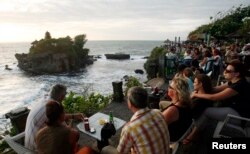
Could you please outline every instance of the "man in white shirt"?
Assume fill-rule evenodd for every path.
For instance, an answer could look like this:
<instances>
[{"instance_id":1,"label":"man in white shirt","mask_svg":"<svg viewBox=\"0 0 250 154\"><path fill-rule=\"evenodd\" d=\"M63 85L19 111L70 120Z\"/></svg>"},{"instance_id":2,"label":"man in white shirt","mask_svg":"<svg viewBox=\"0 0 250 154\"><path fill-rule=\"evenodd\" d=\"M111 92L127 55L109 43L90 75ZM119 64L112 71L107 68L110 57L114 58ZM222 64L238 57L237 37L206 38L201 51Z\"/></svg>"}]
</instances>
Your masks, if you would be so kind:
<instances>
[{"instance_id":1,"label":"man in white shirt","mask_svg":"<svg viewBox=\"0 0 250 154\"><path fill-rule=\"evenodd\" d=\"M25 147L31 150L36 150L35 137L38 130L44 127L47 120L45 108L47 101L43 101L45 102L41 102L37 105L32 108L29 114L26 122L25 135ZM53 86L51 91L50 94L50 99L56 101L60 106L67 93L66 91L67 89L64 85L58 84L57 84ZM76 114L66 114L65 117L66 120L71 119L77 119L79 120L84 118L83 115L84 114L78 113Z\"/></svg>"}]
</instances>

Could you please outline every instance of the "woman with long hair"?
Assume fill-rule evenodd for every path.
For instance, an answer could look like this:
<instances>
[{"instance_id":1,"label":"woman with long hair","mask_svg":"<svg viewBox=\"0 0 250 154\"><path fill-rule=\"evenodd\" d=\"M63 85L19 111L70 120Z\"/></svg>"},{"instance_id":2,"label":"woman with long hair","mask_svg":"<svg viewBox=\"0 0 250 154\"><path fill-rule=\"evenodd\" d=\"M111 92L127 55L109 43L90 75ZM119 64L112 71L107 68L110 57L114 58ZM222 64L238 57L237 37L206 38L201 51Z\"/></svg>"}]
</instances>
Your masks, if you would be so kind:
<instances>
[{"instance_id":1,"label":"woman with long hair","mask_svg":"<svg viewBox=\"0 0 250 154\"><path fill-rule=\"evenodd\" d=\"M46 126L37 132L36 139L38 153L48 154L57 153L74 154L77 150L77 142L79 138L79 134L77 130L70 128L67 126L63 124L65 120L65 115L63 106L55 101L49 101L46 105L46 115L48 119L46 123L48 125Z\"/></svg>"},{"instance_id":2,"label":"woman with long hair","mask_svg":"<svg viewBox=\"0 0 250 154\"><path fill-rule=\"evenodd\" d=\"M50 100L46 105L46 113L47 119L46 126L38 131L36 138L37 150L38 154L52 154L56 153L71 154L94 154L93 150L87 146L82 148L79 151L78 144L78 140L80 136L78 131L77 130L67 126L64 124L65 118L65 114L63 106L59 103L53 100Z\"/></svg>"},{"instance_id":3,"label":"woman with long hair","mask_svg":"<svg viewBox=\"0 0 250 154\"><path fill-rule=\"evenodd\" d=\"M194 89L195 93L202 94L212 94L212 83L210 77L204 74L199 74L195 76L194 83ZM203 113L205 109L212 106L213 104L214 103L210 100L196 97L192 99L192 111L193 117L194 119L198 119L202 113Z\"/></svg>"},{"instance_id":4,"label":"woman with long hair","mask_svg":"<svg viewBox=\"0 0 250 154\"><path fill-rule=\"evenodd\" d=\"M190 96L189 88L188 84L186 80L182 78L177 77L173 79L171 83L168 87L168 94L172 101L172 105L171 103L162 113L168 125L170 137L170 141L175 141L179 139L185 132L188 129L192 122L192 118L190 106L191 101Z\"/></svg>"},{"instance_id":5,"label":"woman with long hair","mask_svg":"<svg viewBox=\"0 0 250 154\"><path fill-rule=\"evenodd\" d=\"M224 108L212 108L208 111L212 110L213 112L213 117L214 117L218 120L224 120L227 114L230 113L235 114L246 117L250 118L249 108L250 110L250 104L249 106L250 99L248 89L249 91L249 83L246 81L245 76L246 70L245 72L244 65L238 60L232 60L228 65L224 72L224 76L225 78L228 82L222 85L218 86L213 89L215 93L211 94L205 94L193 93L192 97L194 97L206 99L214 101L223 101L226 107Z\"/></svg>"},{"instance_id":6,"label":"woman with long hair","mask_svg":"<svg viewBox=\"0 0 250 154\"><path fill-rule=\"evenodd\" d=\"M204 74L199 74L195 76L194 83L194 89L195 93L202 94L212 94L212 85L210 77ZM192 98L191 108L192 112L192 116L195 121L197 121L204 111L206 109L209 107L212 107L213 103L213 101L207 99L199 98L195 97L197 98ZM187 144L193 140L194 140L193 134L195 134L197 127L195 126L188 136L183 140L183 144Z\"/></svg>"},{"instance_id":7,"label":"woman with long hair","mask_svg":"<svg viewBox=\"0 0 250 154\"><path fill-rule=\"evenodd\" d=\"M208 122L209 119L213 119L219 121L223 121L229 113L238 116L247 117L245 118L250 118L250 111L249 113L250 106L249 101L250 103L249 90L250 86L248 82L246 81L245 76L245 70L243 64L238 60L232 60L228 65L224 71L224 76L225 78L228 82L222 85L212 88L215 93L211 94L207 94L195 93L195 91L192 95L193 98L201 98L210 100L215 101L223 101L224 103L223 107L210 107L206 109L202 115L198 120L196 124L196 131L191 135L189 135L189 139L192 140L196 135L197 137L197 132L201 131L202 130L207 126Z\"/></svg>"}]
</instances>

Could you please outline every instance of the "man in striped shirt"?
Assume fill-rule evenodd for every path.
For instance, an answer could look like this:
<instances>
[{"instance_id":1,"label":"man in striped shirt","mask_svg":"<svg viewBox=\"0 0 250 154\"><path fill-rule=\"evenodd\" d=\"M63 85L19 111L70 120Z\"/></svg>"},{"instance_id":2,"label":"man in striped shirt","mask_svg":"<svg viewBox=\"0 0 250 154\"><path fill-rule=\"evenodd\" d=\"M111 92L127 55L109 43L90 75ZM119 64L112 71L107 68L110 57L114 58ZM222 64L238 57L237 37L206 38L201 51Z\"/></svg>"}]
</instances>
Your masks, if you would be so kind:
<instances>
[{"instance_id":1,"label":"man in striped shirt","mask_svg":"<svg viewBox=\"0 0 250 154\"><path fill-rule=\"evenodd\" d=\"M129 122L123 127L119 144L117 148L118 153L123 154L131 153L132 154L170 154L169 147L170 142L169 139L169 134L167 125L160 111L155 109L151 110L147 108L147 94L146 90L140 87L132 87L128 92L128 107L134 114ZM104 148L102 153L111 153L105 150L109 148Z\"/></svg>"}]
</instances>

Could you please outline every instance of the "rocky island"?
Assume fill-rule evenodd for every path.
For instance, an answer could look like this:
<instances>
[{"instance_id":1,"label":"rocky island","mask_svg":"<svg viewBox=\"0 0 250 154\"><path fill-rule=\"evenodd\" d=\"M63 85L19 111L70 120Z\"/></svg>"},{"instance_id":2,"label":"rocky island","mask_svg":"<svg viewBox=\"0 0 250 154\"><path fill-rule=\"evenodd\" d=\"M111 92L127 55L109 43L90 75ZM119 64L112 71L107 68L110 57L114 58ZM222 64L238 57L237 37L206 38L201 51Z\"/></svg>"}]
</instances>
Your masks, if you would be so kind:
<instances>
[{"instance_id":1,"label":"rocky island","mask_svg":"<svg viewBox=\"0 0 250 154\"><path fill-rule=\"evenodd\" d=\"M59 39L52 38L49 32L45 32L45 38L38 41L37 40L31 43L31 46L28 54L23 53L21 54L16 54L15 56L18 61L18 67L26 72L37 74L48 74L65 73L76 72L88 65L93 63L93 58L88 55L90 49L83 48L85 43L87 42L85 34L75 36L74 41L68 36L64 38L57 38Z\"/></svg>"},{"instance_id":2,"label":"rocky island","mask_svg":"<svg viewBox=\"0 0 250 154\"><path fill-rule=\"evenodd\" d=\"M109 59L115 59L119 60L130 59L130 55L128 54L118 53L114 53L116 54L105 54L106 58Z\"/></svg>"}]
</instances>

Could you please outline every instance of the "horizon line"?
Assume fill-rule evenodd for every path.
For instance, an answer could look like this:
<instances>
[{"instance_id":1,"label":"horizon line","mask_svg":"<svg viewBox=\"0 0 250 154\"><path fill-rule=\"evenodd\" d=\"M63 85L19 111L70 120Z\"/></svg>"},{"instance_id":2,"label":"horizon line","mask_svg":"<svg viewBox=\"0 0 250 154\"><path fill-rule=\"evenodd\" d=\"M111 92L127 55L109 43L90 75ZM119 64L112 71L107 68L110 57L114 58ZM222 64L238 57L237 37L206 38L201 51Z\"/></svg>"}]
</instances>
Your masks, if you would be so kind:
<instances>
[{"instance_id":1,"label":"horizon line","mask_svg":"<svg viewBox=\"0 0 250 154\"><path fill-rule=\"evenodd\" d=\"M89 41L160 41L164 42L166 40L91 40L87 39L87 43ZM31 43L34 41L8 41L4 42L0 42L0 44L5 43Z\"/></svg>"},{"instance_id":2,"label":"horizon line","mask_svg":"<svg viewBox=\"0 0 250 154\"><path fill-rule=\"evenodd\" d=\"M141 39L135 40L97 40L99 39L95 40L91 40L87 39L86 38L87 42L90 41L160 41L164 42L166 40L168 39L162 40L139 40ZM0 42L0 44L7 43L31 43L34 41L8 41L4 42ZM169 40L174 42L176 40ZM184 41L186 40L181 40Z\"/></svg>"}]
</instances>

